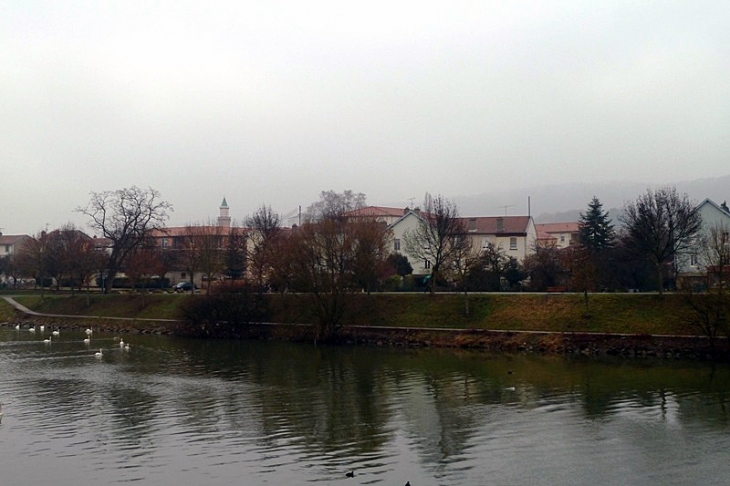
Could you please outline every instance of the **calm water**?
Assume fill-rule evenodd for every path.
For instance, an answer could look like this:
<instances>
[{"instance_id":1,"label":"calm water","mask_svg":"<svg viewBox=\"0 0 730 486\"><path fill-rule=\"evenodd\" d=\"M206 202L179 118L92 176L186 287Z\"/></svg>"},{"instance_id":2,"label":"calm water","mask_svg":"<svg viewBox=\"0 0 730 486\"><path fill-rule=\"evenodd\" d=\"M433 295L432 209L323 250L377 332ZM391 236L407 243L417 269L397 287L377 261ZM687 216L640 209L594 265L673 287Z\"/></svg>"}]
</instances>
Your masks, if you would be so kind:
<instances>
[{"instance_id":1,"label":"calm water","mask_svg":"<svg viewBox=\"0 0 730 486\"><path fill-rule=\"evenodd\" d=\"M61 333L57 341L46 345L40 332L0 330L0 399L5 405L0 432L0 484L110 484L134 482L147 485L257 484L286 485L308 484L441 485L728 484L730 476L730 368L705 364L638 361L613 361L447 351L317 347L280 343L191 341L160 337L123 336L132 346L125 352L111 336L94 335L90 346L83 344L84 334ZM103 358L93 356L102 347ZM355 478L344 476L354 469Z\"/></svg>"}]
</instances>

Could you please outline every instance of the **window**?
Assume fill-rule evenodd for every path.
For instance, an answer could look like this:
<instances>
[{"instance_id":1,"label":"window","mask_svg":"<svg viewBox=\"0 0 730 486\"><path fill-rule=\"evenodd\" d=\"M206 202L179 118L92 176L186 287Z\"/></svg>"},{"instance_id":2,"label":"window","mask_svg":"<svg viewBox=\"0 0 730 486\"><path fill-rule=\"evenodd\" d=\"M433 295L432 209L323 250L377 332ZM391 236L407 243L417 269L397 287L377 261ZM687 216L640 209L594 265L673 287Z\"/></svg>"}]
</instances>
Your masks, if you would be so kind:
<instances>
[{"instance_id":1,"label":"window","mask_svg":"<svg viewBox=\"0 0 730 486\"><path fill-rule=\"evenodd\" d=\"M401 247L401 243L400 239L394 239L394 251L400 251Z\"/></svg>"},{"instance_id":2,"label":"window","mask_svg":"<svg viewBox=\"0 0 730 486\"><path fill-rule=\"evenodd\" d=\"M560 239L561 243L564 243L565 241L565 235L563 234L561 234Z\"/></svg>"},{"instance_id":3,"label":"window","mask_svg":"<svg viewBox=\"0 0 730 486\"><path fill-rule=\"evenodd\" d=\"M510 237L510 250L517 250L517 238L515 237Z\"/></svg>"},{"instance_id":4,"label":"window","mask_svg":"<svg viewBox=\"0 0 730 486\"><path fill-rule=\"evenodd\" d=\"M690 256L690 265L695 266L697 266L699 262L698 259L698 255L695 253L691 253Z\"/></svg>"},{"instance_id":5,"label":"window","mask_svg":"<svg viewBox=\"0 0 730 486\"><path fill-rule=\"evenodd\" d=\"M424 263L424 268L427 269L431 269L431 262L429 260L425 260Z\"/></svg>"},{"instance_id":6,"label":"window","mask_svg":"<svg viewBox=\"0 0 730 486\"><path fill-rule=\"evenodd\" d=\"M169 244L168 239L166 238L162 238L161 244L162 248L167 248Z\"/></svg>"},{"instance_id":7,"label":"window","mask_svg":"<svg viewBox=\"0 0 730 486\"><path fill-rule=\"evenodd\" d=\"M503 232L505 231L504 224L504 218L500 217L499 216L496 220L497 231L499 232Z\"/></svg>"},{"instance_id":8,"label":"window","mask_svg":"<svg viewBox=\"0 0 730 486\"><path fill-rule=\"evenodd\" d=\"M488 248L489 246L489 238L484 238L482 242L482 248Z\"/></svg>"}]
</instances>

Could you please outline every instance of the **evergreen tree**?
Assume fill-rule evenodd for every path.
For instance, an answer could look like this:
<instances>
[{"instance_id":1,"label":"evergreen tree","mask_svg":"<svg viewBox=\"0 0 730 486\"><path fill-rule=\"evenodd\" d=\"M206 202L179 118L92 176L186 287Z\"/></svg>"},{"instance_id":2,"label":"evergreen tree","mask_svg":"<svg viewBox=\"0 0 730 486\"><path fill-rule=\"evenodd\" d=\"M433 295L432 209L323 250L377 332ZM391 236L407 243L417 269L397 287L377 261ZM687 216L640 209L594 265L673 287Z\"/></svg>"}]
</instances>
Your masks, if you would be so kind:
<instances>
[{"instance_id":1,"label":"evergreen tree","mask_svg":"<svg viewBox=\"0 0 730 486\"><path fill-rule=\"evenodd\" d=\"M594 196L588 206L587 212L580 215L579 232L581 245L592 253L596 253L609 248L613 245L615 237L614 227L608 215L608 212L603 210L602 203Z\"/></svg>"}]
</instances>

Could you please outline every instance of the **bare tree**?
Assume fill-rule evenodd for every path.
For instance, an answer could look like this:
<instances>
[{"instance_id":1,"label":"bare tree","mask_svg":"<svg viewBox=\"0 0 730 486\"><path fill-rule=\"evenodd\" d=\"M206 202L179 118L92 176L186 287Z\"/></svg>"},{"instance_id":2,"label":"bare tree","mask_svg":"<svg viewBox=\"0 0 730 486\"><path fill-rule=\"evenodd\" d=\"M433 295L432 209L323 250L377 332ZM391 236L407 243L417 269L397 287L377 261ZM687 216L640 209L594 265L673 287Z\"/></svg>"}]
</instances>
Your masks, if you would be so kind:
<instances>
[{"instance_id":1,"label":"bare tree","mask_svg":"<svg viewBox=\"0 0 730 486\"><path fill-rule=\"evenodd\" d=\"M479 260L479 254L473 251L471 238L465 233L460 235L459 241L456 245L451 260L450 270L455 274L457 283L462 289L464 297L465 311L465 315L469 317L470 311L468 292L469 290L468 279L470 271Z\"/></svg>"},{"instance_id":2,"label":"bare tree","mask_svg":"<svg viewBox=\"0 0 730 486\"><path fill-rule=\"evenodd\" d=\"M469 269L468 281L472 290L478 290L497 291L501 290L502 277L504 276L509 259L501 245L496 245L491 242L489 242L481 248L477 259L475 259Z\"/></svg>"},{"instance_id":3,"label":"bare tree","mask_svg":"<svg viewBox=\"0 0 730 486\"><path fill-rule=\"evenodd\" d=\"M625 246L637 255L649 261L655 270L657 288L661 296L664 288L664 266L673 264L673 259L677 254L690 248L694 239L701 227L702 220L697 208L688 198L686 194L680 196L674 188L667 187L653 191L649 189L634 202L626 205L619 219L624 225L622 237Z\"/></svg>"},{"instance_id":4,"label":"bare tree","mask_svg":"<svg viewBox=\"0 0 730 486\"><path fill-rule=\"evenodd\" d=\"M22 274L33 277L38 284L39 281L41 288L41 297L44 298L44 291L47 272L50 244L50 239L46 231L40 231L35 237L25 240L19 249L16 263Z\"/></svg>"},{"instance_id":5,"label":"bare tree","mask_svg":"<svg viewBox=\"0 0 730 486\"><path fill-rule=\"evenodd\" d=\"M524 262L524 266L525 270L530 277L530 285L533 290L544 291L550 287L554 287L564 283L567 273L560 255L560 250L554 242L535 245L533 253L526 258Z\"/></svg>"},{"instance_id":6,"label":"bare tree","mask_svg":"<svg viewBox=\"0 0 730 486\"><path fill-rule=\"evenodd\" d=\"M347 310L353 293L364 290L369 292L385 274L389 231L386 225L367 218L349 218L337 215L314 222L307 222L294 230L289 238L282 238L277 247L280 251L274 267L274 275L280 288L290 286L310 301L312 311L316 319L316 339L321 340L333 337Z\"/></svg>"},{"instance_id":7,"label":"bare tree","mask_svg":"<svg viewBox=\"0 0 730 486\"><path fill-rule=\"evenodd\" d=\"M48 256L46 262L46 271L47 275L55 278L57 290L63 283L68 283L72 291L76 288L80 290L87 278L79 279L79 274L82 267L88 272L92 261L88 254L93 251L92 239L76 228L73 223L67 223L61 228L48 233ZM98 263L98 259L94 258L93 263Z\"/></svg>"},{"instance_id":8,"label":"bare tree","mask_svg":"<svg viewBox=\"0 0 730 486\"><path fill-rule=\"evenodd\" d=\"M107 263L103 292L107 293L111 290L115 276L122 268L128 255L139 245L143 242L149 231L162 229L172 207L168 202L160 199L160 194L152 188L145 190L133 186L129 188L97 193L92 192L92 197L86 207L78 207L77 211L89 217L90 221L89 225L111 241L111 251Z\"/></svg>"},{"instance_id":9,"label":"bare tree","mask_svg":"<svg viewBox=\"0 0 730 486\"><path fill-rule=\"evenodd\" d=\"M304 221L315 222L324 219L331 219L337 217L343 217L347 212L366 206L366 196L362 193L355 193L350 190L345 190L341 194L331 190L321 192L319 201L312 204L305 210L304 217Z\"/></svg>"},{"instance_id":10,"label":"bare tree","mask_svg":"<svg viewBox=\"0 0 730 486\"><path fill-rule=\"evenodd\" d=\"M355 251L355 240L350 232L346 222L340 219L325 219L315 223L306 223L299 227L290 239L290 256L288 263L294 282L294 287L306 293L310 298L318 321L316 339L327 339L332 337L336 329L340 324L345 313L347 302L346 296L354 290L355 284L352 271Z\"/></svg>"},{"instance_id":11,"label":"bare tree","mask_svg":"<svg viewBox=\"0 0 730 486\"><path fill-rule=\"evenodd\" d=\"M248 260L251 278L260 292L269 284L268 280L272 273L277 245L282 233L281 222L281 216L273 210L270 206L262 205L250 216L245 220L245 224L250 230L250 238L251 246Z\"/></svg>"},{"instance_id":12,"label":"bare tree","mask_svg":"<svg viewBox=\"0 0 730 486\"><path fill-rule=\"evenodd\" d=\"M224 228L209 222L205 225L197 224L187 225L183 242L183 260L185 268L190 273L191 291L194 292L194 278L195 272L201 272L208 283L205 294L210 294L210 283L214 277L225 270L225 257L224 240L228 236L223 234Z\"/></svg>"},{"instance_id":13,"label":"bare tree","mask_svg":"<svg viewBox=\"0 0 730 486\"><path fill-rule=\"evenodd\" d=\"M226 239L224 261L224 272L226 277L232 280L237 280L243 277L246 270L247 240L247 231L241 227L231 226L228 235Z\"/></svg>"},{"instance_id":14,"label":"bare tree","mask_svg":"<svg viewBox=\"0 0 730 486\"><path fill-rule=\"evenodd\" d=\"M72 293L75 285L79 290L85 285L88 287L91 277L101 268L101 264L105 262L103 255L94 248L93 241L90 237L75 227L72 223L68 223L61 228L58 233L60 246L62 250L62 255L63 267L70 282Z\"/></svg>"},{"instance_id":15,"label":"bare tree","mask_svg":"<svg viewBox=\"0 0 730 486\"><path fill-rule=\"evenodd\" d=\"M377 221L373 218L354 218L347 223L355 241L353 267L352 271L359 286L369 294L376 288L381 280L386 277L389 269L387 261L389 244L391 237L391 232L386 224Z\"/></svg>"},{"instance_id":16,"label":"bare tree","mask_svg":"<svg viewBox=\"0 0 730 486\"><path fill-rule=\"evenodd\" d=\"M139 287L143 307L145 304L146 290L149 284L151 277L155 276L164 275L165 267L160 254L157 250L157 246L151 238L146 238L144 242L136 247L129 255L124 268L125 272L131 283L131 288L135 291Z\"/></svg>"},{"instance_id":17,"label":"bare tree","mask_svg":"<svg viewBox=\"0 0 730 486\"><path fill-rule=\"evenodd\" d=\"M431 278L430 293L434 294L436 285L443 267L451 263L454 257L461 252L468 240L462 236L467 233L459 216L457 206L440 195L433 198L430 194L426 194L418 225L415 229L406 231L403 236L405 250L408 255L415 259L429 262L431 266Z\"/></svg>"}]
</instances>

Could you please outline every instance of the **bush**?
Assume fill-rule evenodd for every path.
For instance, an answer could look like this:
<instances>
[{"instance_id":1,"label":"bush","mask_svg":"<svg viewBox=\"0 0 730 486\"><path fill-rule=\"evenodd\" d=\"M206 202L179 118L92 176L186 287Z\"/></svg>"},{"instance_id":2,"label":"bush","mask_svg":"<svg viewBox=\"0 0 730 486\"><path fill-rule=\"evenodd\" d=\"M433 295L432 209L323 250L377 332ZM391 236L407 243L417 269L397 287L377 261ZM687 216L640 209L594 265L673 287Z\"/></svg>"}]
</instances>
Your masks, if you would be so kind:
<instances>
[{"instance_id":1,"label":"bush","mask_svg":"<svg viewBox=\"0 0 730 486\"><path fill-rule=\"evenodd\" d=\"M249 285L238 282L226 282L215 287L209 296L191 295L182 303L180 308L181 318L192 325L191 334L212 337L241 337L249 323L262 321L268 313L266 303L261 294L254 291Z\"/></svg>"}]
</instances>

